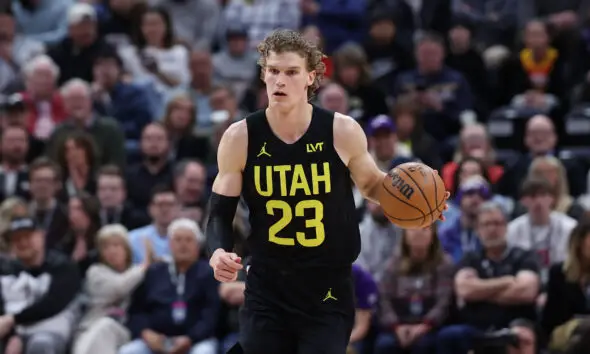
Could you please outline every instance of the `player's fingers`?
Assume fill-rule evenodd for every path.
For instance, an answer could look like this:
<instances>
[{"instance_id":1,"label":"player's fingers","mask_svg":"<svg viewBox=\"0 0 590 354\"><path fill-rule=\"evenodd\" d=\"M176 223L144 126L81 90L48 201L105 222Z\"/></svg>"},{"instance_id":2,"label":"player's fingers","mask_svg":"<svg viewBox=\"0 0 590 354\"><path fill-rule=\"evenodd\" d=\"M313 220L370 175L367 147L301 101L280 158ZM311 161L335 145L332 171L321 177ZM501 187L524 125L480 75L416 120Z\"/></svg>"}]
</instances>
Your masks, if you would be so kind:
<instances>
[{"instance_id":1,"label":"player's fingers","mask_svg":"<svg viewBox=\"0 0 590 354\"><path fill-rule=\"evenodd\" d=\"M219 270L215 272L215 276L219 278L223 279L226 281L230 281L235 277L235 273L233 272L223 270Z\"/></svg>"},{"instance_id":2,"label":"player's fingers","mask_svg":"<svg viewBox=\"0 0 590 354\"><path fill-rule=\"evenodd\" d=\"M445 194L445 199L449 199L450 195L450 192L446 191Z\"/></svg>"},{"instance_id":3,"label":"player's fingers","mask_svg":"<svg viewBox=\"0 0 590 354\"><path fill-rule=\"evenodd\" d=\"M229 257L222 257L220 260L223 265L230 268L231 269L237 270L241 270L243 267L243 265L237 262Z\"/></svg>"}]
</instances>

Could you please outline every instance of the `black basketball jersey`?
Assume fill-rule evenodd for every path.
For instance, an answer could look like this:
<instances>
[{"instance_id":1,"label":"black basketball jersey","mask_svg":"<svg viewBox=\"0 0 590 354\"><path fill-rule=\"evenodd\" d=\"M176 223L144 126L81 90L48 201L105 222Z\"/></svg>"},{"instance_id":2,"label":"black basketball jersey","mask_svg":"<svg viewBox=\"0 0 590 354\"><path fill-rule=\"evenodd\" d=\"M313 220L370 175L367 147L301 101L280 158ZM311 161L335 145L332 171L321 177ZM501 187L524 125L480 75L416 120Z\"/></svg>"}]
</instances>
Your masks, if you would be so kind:
<instances>
[{"instance_id":1,"label":"black basketball jersey","mask_svg":"<svg viewBox=\"0 0 590 354\"><path fill-rule=\"evenodd\" d=\"M360 236L355 210L350 173L334 148L333 139L334 113L314 106L311 122L305 134L296 143L288 144L279 139L271 129L264 110L256 112L246 118L248 133L248 148L247 161L243 176L242 194L249 208L251 232L247 242L252 256L252 263L262 263L294 269L324 267L349 267L356 259L360 251Z\"/></svg>"}]
</instances>

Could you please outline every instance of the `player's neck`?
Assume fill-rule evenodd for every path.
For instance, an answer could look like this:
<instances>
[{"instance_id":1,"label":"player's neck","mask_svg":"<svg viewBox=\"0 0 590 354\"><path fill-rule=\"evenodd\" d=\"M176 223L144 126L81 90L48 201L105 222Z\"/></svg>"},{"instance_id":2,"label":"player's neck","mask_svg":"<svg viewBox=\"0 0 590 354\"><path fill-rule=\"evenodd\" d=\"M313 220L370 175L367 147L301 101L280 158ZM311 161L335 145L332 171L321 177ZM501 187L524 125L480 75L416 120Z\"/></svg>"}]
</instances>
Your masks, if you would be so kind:
<instances>
[{"instance_id":1,"label":"player's neck","mask_svg":"<svg viewBox=\"0 0 590 354\"><path fill-rule=\"evenodd\" d=\"M266 114L268 121L272 129L282 140L289 141L296 141L306 132L309 127L312 116L313 107L309 103L305 102L305 103L298 105L287 111L280 110L275 107L268 107Z\"/></svg>"}]
</instances>

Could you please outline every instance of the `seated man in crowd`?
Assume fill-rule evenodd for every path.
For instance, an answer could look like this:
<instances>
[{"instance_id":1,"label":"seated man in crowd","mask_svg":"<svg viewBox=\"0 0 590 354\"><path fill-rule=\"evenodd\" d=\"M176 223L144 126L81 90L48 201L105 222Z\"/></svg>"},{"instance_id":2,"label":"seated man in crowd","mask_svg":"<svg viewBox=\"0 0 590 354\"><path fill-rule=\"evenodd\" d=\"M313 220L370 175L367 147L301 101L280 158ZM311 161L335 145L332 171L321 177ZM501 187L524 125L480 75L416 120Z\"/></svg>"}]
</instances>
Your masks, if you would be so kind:
<instances>
[{"instance_id":1,"label":"seated man in crowd","mask_svg":"<svg viewBox=\"0 0 590 354\"><path fill-rule=\"evenodd\" d=\"M189 219L177 219L170 224L168 231L172 261L156 263L146 273L143 281L133 294L128 312L128 326L135 340L120 349L119 354L146 354L163 352L170 353L217 354L217 343L214 337L219 311L219 303L218 287L207 261L199 259L200 247L204 240L204 235L196 223Z\"/></svg>"},{"instance_id":2,"label":"seated man in crowd","mask_svg":"<svg viewBox=\"0 0 590 354\"><path fill-rule=\"evenodd\" d=\"M65 354L76 323L78 309L76 297L81 287L81 281L77 267L72 261L62 255L45 250L44 233L38 229L33 220L29 218L13 219L6 234L16 259L4 259L0 265L1 298L4 315L0 316L0 337L7 341L6 353L43 354Z\"/></svg>"},{"instance_id":3,"label":"seated man in crowd","mask_svg":"<svg viewBox=\"0 0 590 354\"><path fill-rule=\"evenodd\" d=\"M532 354L536 352L535 341L534 322L536 318L536 302L540 286L538 261L534 252L515 247L508 247L506 240L507 219L503 209L499 204L489 201L481 205L478 211L476 228L483 247L483 251L467 253L459 265L459 269L455 277L455 292L459 301L458 318L460 324L444 328L439 332L437 346L439 354L466 354L476 345L477 337L487 331L504 329L509 327L518 338L518 348L511 348L510 353Z\"/></svg>"}]
</instances>

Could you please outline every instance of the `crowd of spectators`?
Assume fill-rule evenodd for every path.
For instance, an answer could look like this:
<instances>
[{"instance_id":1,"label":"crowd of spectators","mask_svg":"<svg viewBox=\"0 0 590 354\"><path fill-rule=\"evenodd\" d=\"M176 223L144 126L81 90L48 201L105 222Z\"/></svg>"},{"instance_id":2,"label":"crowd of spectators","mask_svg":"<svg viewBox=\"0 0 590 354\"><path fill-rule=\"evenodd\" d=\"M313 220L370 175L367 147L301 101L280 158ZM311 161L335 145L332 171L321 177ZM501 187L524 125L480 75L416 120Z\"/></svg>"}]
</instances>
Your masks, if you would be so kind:
<instances>
[{"instance_id":1,"label":"crowd of spectators","mask_svg":"<svg viewBox=\"0 0 590 354\"><path fill-rule=\"evenodd\" d=\"M297 30L324 49L327 77L312 103L352 116L366 129L370 151L384 172L401 163L418 159L438 170L451 196L445 221L424 230L402 230L387 221L380 208L355 194L363 249L353 269L357 306L356 322L351 335L350 353L465 354L474 347L478 353L590 353L590 220L590 0L0 0L0 329L1 348L7 354L149 354L223 354L237 341L238 311L244 299L245 273L234 283L217 284L209 268L202 229L207 212L206 204L217 169L216 148L224 131L233 122L267 105L266 89L258 74L256 44L277 27ZM247 260L248 251L243 242L249 232L247 206L240 204L234 222L238 252Z\"/></svg>"}]
</instances>

